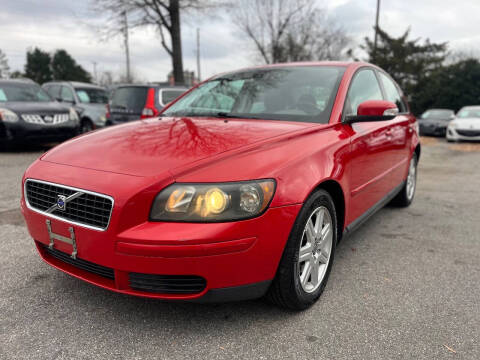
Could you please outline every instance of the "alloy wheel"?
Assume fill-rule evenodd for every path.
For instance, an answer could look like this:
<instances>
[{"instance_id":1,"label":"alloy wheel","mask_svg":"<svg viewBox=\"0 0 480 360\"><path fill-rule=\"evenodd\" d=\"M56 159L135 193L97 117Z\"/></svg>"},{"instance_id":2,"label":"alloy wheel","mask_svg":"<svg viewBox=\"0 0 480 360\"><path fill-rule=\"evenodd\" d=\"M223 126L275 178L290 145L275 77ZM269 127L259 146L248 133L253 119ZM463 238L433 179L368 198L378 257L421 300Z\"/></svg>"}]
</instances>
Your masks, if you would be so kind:
<instances>
[{"instance_id":1,"label":"alloy wheel","mask_svg":"<svg viewBox=\"0 0 480 360\"><path fill-rule=\"evenodd\" d=\"M332 250L333 234L333 222L329 211L325 206L320 206L313 211L309 217L305 226L300 244L298 262L298 274L301 286L306 293L311 293L318 289L326 273L330 259Z\"/></svg>"}]
</instances>

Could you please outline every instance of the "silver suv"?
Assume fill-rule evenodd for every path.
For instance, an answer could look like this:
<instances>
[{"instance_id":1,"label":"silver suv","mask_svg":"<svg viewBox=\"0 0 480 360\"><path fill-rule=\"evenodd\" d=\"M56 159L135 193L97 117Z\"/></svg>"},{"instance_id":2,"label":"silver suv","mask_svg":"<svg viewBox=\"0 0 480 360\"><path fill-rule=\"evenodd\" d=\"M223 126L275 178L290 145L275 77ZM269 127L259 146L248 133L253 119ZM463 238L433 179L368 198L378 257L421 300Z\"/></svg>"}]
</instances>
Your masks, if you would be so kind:
<instances>
[{"instance_id":1,"label":"silver suv","mask_svg":"<svg viewBox=\"0 0 480 360\"><path fill-rule=\"evenodd\" d=\"M94 129L104 127L106 120L106 105L108 101L108 96L105 88L92 84L88 83L64 81L57 81L43 84L42 86L53 98L62 103L73 105L80 119L80 131L84 133Z\"/></svg>"}]
</instances>

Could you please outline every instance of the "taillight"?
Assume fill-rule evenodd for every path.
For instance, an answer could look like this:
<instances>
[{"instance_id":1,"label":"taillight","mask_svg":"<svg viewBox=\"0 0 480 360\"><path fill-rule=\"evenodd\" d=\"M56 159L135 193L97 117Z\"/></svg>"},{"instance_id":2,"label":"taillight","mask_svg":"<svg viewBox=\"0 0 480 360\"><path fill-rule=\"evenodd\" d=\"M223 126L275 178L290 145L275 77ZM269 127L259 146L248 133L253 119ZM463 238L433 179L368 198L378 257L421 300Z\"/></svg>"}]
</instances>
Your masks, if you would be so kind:
<instances>
[{"instance_id":1,"label":"taillight","mask_svg":"<svg viewBox=\"0 0 480 360\"><path fill-rule=\"evenodd\" d=\"M155 106L155 89L150 87L147 94L147 98L145 106L141 114L141 119L157 116L159 113Z\"/></svg>"},{"instance_id":2,"label":"taillight","mask_svg":"<svg viewBox=\"0 0 480 360\"><path fill-rule=\"evenodd\" d=\"M106 112L105 116L107 120L110 118L110 108L109 104L106 104Z\"/></svg>"}]
</instances>

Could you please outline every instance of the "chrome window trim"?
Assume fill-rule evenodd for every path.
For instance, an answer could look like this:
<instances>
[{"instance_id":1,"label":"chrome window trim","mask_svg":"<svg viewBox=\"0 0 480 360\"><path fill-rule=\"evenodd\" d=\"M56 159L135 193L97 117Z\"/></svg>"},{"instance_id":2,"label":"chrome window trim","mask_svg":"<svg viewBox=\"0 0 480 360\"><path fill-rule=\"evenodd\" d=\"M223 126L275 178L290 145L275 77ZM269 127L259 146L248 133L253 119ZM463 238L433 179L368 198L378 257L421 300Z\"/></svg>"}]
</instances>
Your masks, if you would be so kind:
<instances>
[{"instance_id":1,"label":"chrome window trim","mask_svg":"<svg viewBox=\"0 0 480 360\"><path fill-rule=\"evenodd\" d=\"M40 180L32 178L27 178L24 183L23 189L24 191L24 197L27 208L35 212L51 218L75 225L93 230L105 232L107 230L110 224L112 214L114 206L114 198L108 195L103 194L79 188L69 186L61 184ZM105 228L98 227L69 220L37 209L31 206L28 200L26 186L27 182L33 182L42 183L48 185L55 186L83 193L101 197L109 200L113 203L110 211L109 216L108 222Z\"/></svg>"}]
</instances>

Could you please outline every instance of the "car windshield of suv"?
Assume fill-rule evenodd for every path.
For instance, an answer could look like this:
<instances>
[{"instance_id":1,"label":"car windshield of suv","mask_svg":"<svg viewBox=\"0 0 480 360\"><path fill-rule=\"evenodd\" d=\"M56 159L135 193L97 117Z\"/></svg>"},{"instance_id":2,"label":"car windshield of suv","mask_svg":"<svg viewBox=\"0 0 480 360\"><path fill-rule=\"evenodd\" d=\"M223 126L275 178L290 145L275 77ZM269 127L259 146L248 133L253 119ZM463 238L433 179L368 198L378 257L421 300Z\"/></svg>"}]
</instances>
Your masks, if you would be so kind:
<instances>
[{"instance_id":1,"label":"car windshield of suv","mask_svg":"<svg viewBox=\"0 0 480 360\"><path fill-rule=\"evenodd\" d=\"M6 101L15 102L49 102L53 101L46 91L36 84L32 83L4 83L0 85L0 102L8 102Z\"/></svg>"},{"instance_id":2,"label":"car windshield of suv","mask_svg":"<svg viewBox=\"0 0 480 360\"><path fill-rule=\"evenodd\" d=\"M480 108L471 108L467 109L461 109L457 115L457 118L480 118Z\"/></svg>"},{"instance_id":3,"label":"car windshield of suv","mask_svg":"<svg viewBox=\"0 0 480 360\"><path fill-rule=\"evenodd\" d=\"M117 88L114 92L111 104L112 111L119 110L127 110L131 111L135 113L141 113L142 110L146 102L147 93L148 89L147 87L131 86L133 87L123 87Z\"/></svg>"},{"instance_id":4,"label":"car windshield of suv","mask_svg":"<svg viewBox=\"0 0 480 360\"><path fill-rule=\"evenodd\" d=\"M102 89L86 88L75 88L76 93L81 103L107 104L108 100L108 99L106 91Z\"/></svg>"},{"instance_id":5,"label":"car windshield of suv","mask_svg":"<svg viewBox=\"0 0 480 360\"><path fill-rule=\"evenodd\" d=\"M164 112L161 116L205 116L251 118L279 120L327 123L329 119L339 84L345 68L332 66L298 66L294 67L279 67L249 70L219 76L203 84L181 99Z\"/></svg>"},{"instance_id":6,"label":"car windshield of suv","mask_svg":"<svg viewBox=\"0 0 480 360\"><path fill-rule=\"evenodd\" d=\"M447 119L451 118L454 114L455 113L451 110L428 110L422 114L421 118L424 119Z\"/></svg>"}]
</instances>

